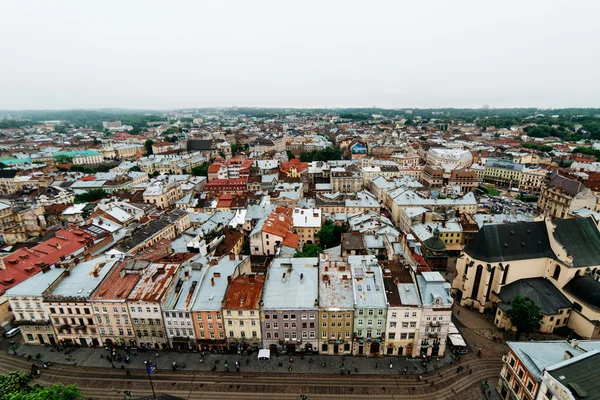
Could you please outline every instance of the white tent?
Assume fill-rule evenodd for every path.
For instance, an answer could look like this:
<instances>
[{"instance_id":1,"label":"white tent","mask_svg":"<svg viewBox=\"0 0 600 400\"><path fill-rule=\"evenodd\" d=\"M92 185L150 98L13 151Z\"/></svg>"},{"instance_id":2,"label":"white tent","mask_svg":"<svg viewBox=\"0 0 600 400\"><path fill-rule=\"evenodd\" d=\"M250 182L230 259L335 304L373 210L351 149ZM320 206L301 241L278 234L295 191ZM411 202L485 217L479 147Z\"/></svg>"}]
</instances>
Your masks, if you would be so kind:
<instances>
[{"instance_id":1,"label":"white tent","mask_svg":"<svg viewBox=\"0 0 600 400\"><path fill-rule=\"evenodd\" d=\"M458 347L466 347L466 343L460 334L451 334L447 336L453 346Z\"/></svg>"},{"instance_id":2,"label":"white tent","mask_svg":"<svg viewBox=\"0 0 600 400\"><path fill-rule=\"evenodd\" d=\"M270 350L268 349L260 349L258 355L258 359L261 360L269 360L270 358Z\"/></svg>"}]
</instances>

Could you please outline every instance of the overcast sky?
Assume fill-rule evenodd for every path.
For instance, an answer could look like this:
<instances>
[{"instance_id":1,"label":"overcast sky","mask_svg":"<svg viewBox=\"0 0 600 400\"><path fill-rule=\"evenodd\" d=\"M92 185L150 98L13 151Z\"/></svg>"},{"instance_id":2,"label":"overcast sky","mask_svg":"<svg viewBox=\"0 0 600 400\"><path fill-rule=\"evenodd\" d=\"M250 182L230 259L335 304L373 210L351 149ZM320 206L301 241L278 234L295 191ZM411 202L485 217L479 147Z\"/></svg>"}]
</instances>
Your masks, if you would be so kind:
<instances>
[{"instance_id":1,"label":"overcast sky","mask_svg":"<svg viewBox=\"0 0 600 400\"><path fill-rule=\"evenodd\" d=\"M149 0L89 1L5 1L0 3L0 109L79 108L119 107L138 108L167 108L221 106L314 107L479 107L486 104L492 107L532 106L545 107L600 107L600 0L536 1L523 0L429 1L297 1L289 0L267 1L153 1Z\"/></svg>"}]
</instances>

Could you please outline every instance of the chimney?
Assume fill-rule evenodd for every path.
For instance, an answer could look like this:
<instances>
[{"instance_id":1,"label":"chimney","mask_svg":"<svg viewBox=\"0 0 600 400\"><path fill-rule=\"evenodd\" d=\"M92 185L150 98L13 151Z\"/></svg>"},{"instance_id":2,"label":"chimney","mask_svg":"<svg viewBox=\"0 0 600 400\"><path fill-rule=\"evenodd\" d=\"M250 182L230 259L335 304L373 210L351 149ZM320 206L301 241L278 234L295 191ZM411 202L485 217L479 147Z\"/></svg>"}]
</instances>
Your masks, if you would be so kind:
<instances>
[{"instance_id":1,"label":"chimney","mask_svg":"<svg viewBox=\"0 0 600 400\"><path fill-rule=\"evenodd\" d=\"M90 253L86 253L85 256L85 261L87 261L91 260L91 255Z\"/></svg>"},{"instance_id":2,"label":"chimney","mask_svg":"<svg viewBox=\"0 0 600 400\"><path fill-rule=\"evenodd\" d=\"M303 273L301 273L300 275L300 279L302 282L303 278Z\"/></svg>"},{"instance_id":3,"label":"chimney","mask_svg":"<svg viewBox=\"0 0 600 400\"><path fill-rule=\"evenodd\" d=\"M211 278L211 286L214 286L214 281L215 283L214 278L215 277Z\"/></svg>"},{"instance_id":4,"label":"chimney","mask_svg":"<svg viewBox=\"0 0 600 400\"><path fill-rule=\"evenodd\" d=\"M573 354L569 351L565 351L564 354L564 360L568 360L572 358L573 356Z\"/></svg>"},{"instance_id":5,"label":"chimney","mask_svg":"<svg viewBox=\"0 0 600 400\"><path fill-rule=\"evenodd\" d=\"M285 282L286 280L286 275L285 271L282 275L282 282Z\"/></svg>"},{"instance_id":6,"label":"chimney","mask_svg":"<svg viewBox=\"0 0 600 400\"><path fill-rule=\"evenodd\" d=\"M226 277L228 278L227 279L228 285L230 285L232 281L232 277L230 275Z\"/></svg>"},{"instance_id":7,"label":"chimney","mask_svg":"<svg viewBox=\"0 0 600 400\"><path fill-rule=\"evenodd\" d=\"M231 260L235 260L235 255L234 253L230 253L229 255L229 259Z\"/></svg>"},{"instance_id":8,"label":"chimney","mask_svg":"<svg viewBox=\"0 0 600 400\"><path fill-rule=\"evenodd\" d=\"M243 255L241 254L238 255L239 260L243 260Z\"/></svg>"}]
</instances>

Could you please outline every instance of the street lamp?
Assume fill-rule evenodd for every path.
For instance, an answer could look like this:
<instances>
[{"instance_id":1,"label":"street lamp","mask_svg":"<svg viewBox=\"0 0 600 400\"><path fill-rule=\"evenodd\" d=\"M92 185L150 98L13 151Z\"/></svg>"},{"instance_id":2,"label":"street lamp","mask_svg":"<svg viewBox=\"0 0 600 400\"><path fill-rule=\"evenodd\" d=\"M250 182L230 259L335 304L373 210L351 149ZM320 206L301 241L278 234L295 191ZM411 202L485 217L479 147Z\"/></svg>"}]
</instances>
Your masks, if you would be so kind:
<instances>
[{"instance_id":1,"label":"street lamp","mask_svg":"<svg viewBox=\"0 0 600 400\"><path fill-rule=\"evenodd\" d=\"M153 395L153 397L155 400L157 399L151 378L151 374L155 372L156 370L156 364L151 362L151 360L146 360L148 361L144 361L145 366L149 379Z\"/></svg>"}]
</instances>

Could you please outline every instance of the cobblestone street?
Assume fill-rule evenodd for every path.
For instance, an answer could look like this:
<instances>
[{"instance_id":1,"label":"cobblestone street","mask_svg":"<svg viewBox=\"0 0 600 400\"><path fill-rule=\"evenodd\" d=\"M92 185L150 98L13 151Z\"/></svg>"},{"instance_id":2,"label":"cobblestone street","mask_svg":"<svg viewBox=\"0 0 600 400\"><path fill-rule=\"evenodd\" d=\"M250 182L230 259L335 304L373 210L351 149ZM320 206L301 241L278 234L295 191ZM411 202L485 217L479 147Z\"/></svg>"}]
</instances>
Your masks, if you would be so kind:
<instances>
[{"instance_id":1,"label":"cobblestone street","mask_svg":"<svg viewBox=\"0 0 600 400\"><path fill-rule=\"evenodd\" d=\"M451 363L449 356L424 364L422 359L410 359L394 357L371 358L344 356L315 355L302 357L298 355L291 356L291 363L287 355L272 356L270 360L258 360L256 352L249 356L230 354L207 354L203 357L198 353L161 352L157 353L148 351L134 355L130 355L130 363L108 361L109 351L102 349L79 348L74 350L69 354L71 361L66 359L67 355L47 347L31 346L23 345L18 350L18 355L26 357L30 354L35 361L36 354L40 353L40 359L60 364L109 368L113 365L118 369L124 368L143 369L145 360L151 360L157 363L158 370L165 369L172 370L172 362L177 362L180 367L185 364L185 369L204 371L211 371L215 365L217 371L221 372L227 370L226 364L231 372L236 372L236 360L239 364L240 372L301 373L311 373L340 374L343 368L344 374L393 374L408 374L419 375L427 371L431 371ZM125 355L123 351L119 350L116 354Z\"/></svg>"}]
</instances>

